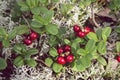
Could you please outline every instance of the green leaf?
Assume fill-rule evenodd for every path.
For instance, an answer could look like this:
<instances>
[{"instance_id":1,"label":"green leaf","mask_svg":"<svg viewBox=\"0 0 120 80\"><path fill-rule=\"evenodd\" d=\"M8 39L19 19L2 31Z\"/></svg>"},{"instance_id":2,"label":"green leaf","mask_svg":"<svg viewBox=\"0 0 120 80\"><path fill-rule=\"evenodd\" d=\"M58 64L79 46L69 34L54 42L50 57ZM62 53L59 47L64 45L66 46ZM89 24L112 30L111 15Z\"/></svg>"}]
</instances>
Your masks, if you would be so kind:
<instances>
[{"instance_id":1,"label":"green leaf","mask_svg":"<svg viewBox=\"0 0 120 80\"><path fill-rule=\"evenodd\" d=\"M17 30L14 29L8 33L8 36L9 40L14 39L15 38L17 34Z\"/></svg>"},{"instance_id":2,"label":"green leaf","mask_svg":"<svg viewBox=\"0 0 120 80\"><path fill-rule=\"evenodd\" d=\"M97 49L100 54L105 54L106 52L106 42L102 41L100 41L97 46Z\"/></svg>"},{"instance_id":3,"label":"green leaf","mask_svg":"<svg viewBox=\"0 0 120 80\"><path fill-rule=\"evenodd\" d=\"M20 25L16 27L15 27L13 32L15 33L13 34L21 35L27 33L29 33L29 27L26 25Z\"/></svg>"},{"instance_id":4,"label":"green leaf","mask_svg":"<svg viewBox=\"0 0 120 80\"><path fill-rule=\"evenodd\" d=\"M96 33L99 40L103 39L102 38L102 29L101 28L97 30Z\"/></svg>"},{"instance_id":5,"label":"green leaf","mask_svg":"<svg viewBox=\"0 0 120 80\"><path fill-rule=\"evenodd\" d=\"M56 57L58 54L56 49L55 48L51 48L49 52L49 53L52 57Z\"/></svg>"},{"instance_id":6,"label":"green leaf","mask_svg":"<svg viewBox=\"0 0 120 80\"><path fill-rule=\"evenodd\" d=\"M86 68L88 68L91 64L91 58L89 56L85 56L80 59L82 65Z\"/></svg>"},{"instance_id":7,"label":"green leaf","mask_svg":"<svg viewBox=\"0 0 120 80\"><path fill-rule=\"evenodd\" d=\"M19 54L22 54L22 50L27 48L24 46L26 45L20 44L16 44L13 48L13 50Z\"/></svg>"},{"instance_id":8,"label":"green leaf","mask_svg":"<svg viewBox=\"0 0 120 80\"><path fill-rule=\"evenodd\" d=\"M93 52L96 46L95 47L96 42L93 40L89 40L86 45L85 48L86 51L90 53Z\"/></svg>"},{"instance_id":9,"label":"green leaf","mask_svg":"<svg viewBox=\"0 0 120 80\"><path fill-rule=\"evenodd\" d=\"M116 42L116 50L119 54L120 50L120 42Z\"/></svg>"},{"instance_id":10,"label":"green leaf","mask_svg":"<svg viewBox=\"0 0 120 80\"><path fill-rule=\"evenodd\" d=\"M5 47L9 47L10 45L10 41L6 39L2 41L3 46Z\"/></svg>"},{"instance_id":11,"label":"green leaf","mask_svg":"<svg viewBox=\"0 0 120 80\"><path fill-rule=\"evenodd\" d=\"M77 50L77 54L83 56L84 56L88 53L83 49L81 48Z\"/></svg>"},{"instance_id":12,"label":"green leaf","mask_svg":"<svg viewBox=\"0 0 120 80\"><path fill-rule=\"evenodd\" d=\"M27 54L32 55L37 54L38 53L38 49L34 48L30 48L32 49L27 50Z\"/></svg>"},{"instance_id":13,"label":"green leaf","mask_svg":"<svg viewBox=\"0 0 120 80\"><path fill-rule=\"evenodd\" d=\"M24 61L23 57L19 56L17 57L16 57L13 63L17 66L17 67L22 66L24 65Z\"/></svg>"},{"instance_id":14,"label":"green leaf","mask_svg":"<svg viewBox=\"0 0 120 80\"><path fill-rule=\"evenodd\" d=\"M54 11L50 10L48 11L47 11L44 17L44 19L47 21L45 22L50 22L52 18L54 15Z\"/></svg>"},{"instance_id":15,"label":"green leaf","mask_svg":"<svg viewBox=\"0 0 120 80\"><path fill-rule=\"evenodd\" d=\"M25 60L28 60L32 57L30 56L38 53L38 50L34 48L32 48L28 50L24 53Z\"/></svg>"},{"instance_id":16,"label":"green leaf","mask_svg":"<svg viewBox=\"0 0 120 80\"><path fill-rule=\"evenodd\" d=\"M25 61L28 66L34 67L38 64L37 63L34 59L30 59Z\"/></svg>"},{"instance_id":17,"label":"green leaf","mask_svg":"<svg viewBox=\"0 0 120 80\"><path fill-rule=\"evenodd\" d=\"M78 59L76 62L76 66L77 70L81 72L85 71L85 68L83 64L82 66L81 59Z\"/></svg>"},{"instance_id":18,"label":"green leaf","mask_svg":"<svg viewBox=\"0 0 120 80\"><path fill-rule=\"evenodd\" d=\"M7 66L7 64L5 60L6 59L0 58L0 70L2 70L6 68Z\"/></svg>"},{"instance_id":19,"label":"green leaf","mask_svg":"<svg viewBox=\"0 0 120 80\"><path fill-rule=\"evenodd\" d=\"M47 24L49 25L45 26L47 32L53 35L57 35L58 33L58 26L54 24Z\"/></svg>"},{"instance_id":20,"label":"green leaf","mask_svg":"<svg viewBox=\"0 0 120 80\"><path fill-rule=\"evenodd\" d=\"M42 17L38 15L33 15L33 20L35 20L35 21L40 23L42 25L48 25L49 22L48 22Z\"/></svg>"},{"instance_id":21,"label":"green leaf","mask_svg":"<svg viewBox=\"0 0 120 80\"><path fill-rule=\"evenodd\" d=\"M46 63L48 67L49 65L49 67L53 64L53 60L50 58L46 58L45 61L45 65Z\"/></svg>"},{"instance_id":22,"label":"green leaf","mask_svg":"<svg viewBox=\"0 0 120 80\"><path fill-rule=\"evenodd\" d=\"M42 25L38 22L34 21L31 22L31 27L33 28L37 28L38 29L44 26Z\"/></svg>"},{"instance_id":23,"label":"green leaf","mask_svg":"<svg viewBox=\"0 0 120 80\"><path fill-rule=\"evenodd\" d=\"M110 27L106 27L104 28L103 28L102 32L102 36L103 40L105 40L106 41L109 36L111 32L111 28Z\"/></svg>"},{"instance_id":24,"label":"green leaf","mask_svg":"<svg viewBox=\"0 0 120 80\"><path fill-rule=\"evenodd\" d=\"M29 9L28 5L24 2L24 1L21 0L17 1L17 4L21 7L21 11L28 11Z\"/></svg>"},{"instance_id":25,"label":"green leaf","mask_svg":"<svg viewBox=\"0 0 120 80\"><path fill-rule=\"evenodd\" d=\"M56 73L59 73L62 69L63 68L62 65L58 64L59 63L54 63L52 69L53 67L53 71Z\"/></svg>"},{"instance_id":26,"label":"green leaf","mask_svg":"<svg viewBox=\"0 0 120 80\"><path fill-rule=\"evenodd\" d=\"M70 45L70 43L71 43L69 39L64 39L64 43Z\"/></svg>"},{"instance_id":27,"label":"green leaf","mask_svg":"<svg viewBox=\"0 0 120 80\"><path fill-rule=\"evenodd\" d=\"M5 36L7 33L5 29L1 27L0 28L0 36Z\"/></svg>"},{"instance_id":28,"label":"green leaf","mask_svg":"<svg viewBox=\"0 0 120 80\"><path fill-rule=\"evenodd\" d=\"M115 30L114 28L115 32L120 33L120 25L116 27L115 26Z\"/></svg>"},{"instance_id":29,"label":"green leaf","mask_svg":"<svg viewBox=\"0 0 120 80\"><path fill-rule=\"evenodd\" d=\"M79 45L79 44L82 40L80 38L76 38L76 39L72 41L71 47L75 49L76 50Z\"/></svg>"},{"instance_id":30,"label":"green leaf","mask_svg":"<svg viewBox=\"0 0 120 80\"><path fill-rule=\"evenodd\" d=\"M97 35L93 32L91 32L87 34L87 36L88 38L93 40L97 42L98 40Z\"/></svg>"},{"instance_id":31,"label":"green leaf","mask_svg":"<svg viewBox=\"0 0 120 80\"><path fill-rule=\"evenodd\" d=\"M41 8L40 7L36 7L32 9L31 8L31 12L36 15L39 15L40 13Z\"/></svg>"},{"instance_id":32,"label":"green leaf","mask_svg":"<svg viewBox=\"0 0 120 80\"><path fill-rule=\"evenodd\" d=\"M98 57L100 58L97 58L98 62L105 66L107 65L107 64L106 60L102 57Z\"/></svg>"}]
</instances>

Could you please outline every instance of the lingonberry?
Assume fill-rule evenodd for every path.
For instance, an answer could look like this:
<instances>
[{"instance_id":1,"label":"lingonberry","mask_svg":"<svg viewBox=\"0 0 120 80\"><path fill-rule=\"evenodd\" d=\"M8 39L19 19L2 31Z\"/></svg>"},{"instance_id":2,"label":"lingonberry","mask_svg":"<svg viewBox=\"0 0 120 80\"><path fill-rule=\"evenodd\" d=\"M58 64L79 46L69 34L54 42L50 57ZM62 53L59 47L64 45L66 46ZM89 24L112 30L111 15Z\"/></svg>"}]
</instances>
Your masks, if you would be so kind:
<instances>
[{"instance_id":1,"label":"lingonberry","mask_svg":"<svg viewBox=\"0 0 120 80\"><path fill-rule=\"evenodd\" d=\"M73 28L74 32L76 32L80 31L80 27L78 25L74 25Z\"/></svg>"},{"instance_id":2,"label":"lingonberry","mask_svg":"<svg viewBox=\"0 0 120 80\"><path fill-rule=\"evenodd\" d=\"M116 59L119 63L120 61L120 56L117 56Z\"/></svg>"},{"instance_id":3,"label":"lingonberry","mask_svg":"<svg viewBox=\"0 0 120 80\"><path fill-rule=\"evenodd\" d=\"M66 64L65 58L61 56L58 56L57 60L57 64L58 63L63 65Z\"/></svg>"},{"instance_id":4,"label":"lingonberry","mask_svg":"<svg viewBox=\"0 0 120 80\"><path fill-rule=\"evenodd\" d=\"M67 62L71 63L74 59L74 56L71 54L70 54L66 56L66 62Z\"/></svg>"},{"instance_id":5,"label":"lingonberry","mask_svg":"<svg viewBox=\"0 0 120 80\"><path fill-rule=\"evenodd\" d=\"M24 39L23 43L24 41L24 44L28 45L32 44L32 41L29 39Z\"/></svg>"},{"instance_id":6,"label":"lingonberry","mask_svg":"<svg viewBox=\"0 0 120 80\"><path fill-rule=\"evenodd\" d=\"M64 48L64 52L70 52L71 50L71 46L67 45L65 45Z\"/></svg>"},{"instance_id":7,"label":"lingonberry","mask_svg":"<svg viewBox=\"0 0 120 80\"><path fill-rule=\"evenodd\" d=\"M63 47L59 47L57 50L58 55L59 54L62 54L64 52Z\"/></svg>"},{"instance_id":8,"label":"lingonberry","mask_svg":"<svg viewBox=\"0 0 120 80\"><path fill-rule=\"evenodd\" d=\"M89 27L85 27L84 30L85 34L87 34L93 30Z\"/></svg>"},{"instance_id":9,"label":"lingonberry","mask_svg":"<svg viewBox=\"0 0 120 80\"><path fill-rule=\"evenodd\" d=\"M34 32L31 32L30 35L29 35L31 40L34 40L38 38L38 33Z\"/></svg>"},{"instance_id":10,"label":"lingonberry","mask_svg":"<svg viewBox=\"0 0 120 80\"><path fill-rule=\"evenodd\" d=\"M79 31L77 34L78 37L83 38L86 36L85 32Z\"/></svg>"}]
</instances>

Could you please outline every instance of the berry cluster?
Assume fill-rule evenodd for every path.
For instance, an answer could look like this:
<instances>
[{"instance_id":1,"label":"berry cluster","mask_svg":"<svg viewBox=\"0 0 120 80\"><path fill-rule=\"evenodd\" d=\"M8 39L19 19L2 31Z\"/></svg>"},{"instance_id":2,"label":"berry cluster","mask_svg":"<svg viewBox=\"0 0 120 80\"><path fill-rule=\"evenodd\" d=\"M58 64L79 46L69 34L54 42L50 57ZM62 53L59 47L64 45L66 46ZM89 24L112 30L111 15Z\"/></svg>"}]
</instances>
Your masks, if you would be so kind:
<instances>
[{"instance_id":1,"label":"berry cluster","mask_svg":"<svg viewBox=\"0 0 120 80\"><path fill-rule=\"evenodd\" d=\"M86 27L82 29L77 25L74 25L73 29L76 35L77 36L81 38L84 38L89 32L93 32L93 31L90 27Z\"/></svg>"},{"instance_id":2,"label":"berry cluster","mask_svg":"<svg viewBox=\"0 0 120 80\"><path fill-rule=\"evenodd\" d=\"M120 61L120 56L117 56L116 59L119 63Z\"/></svg>"},{"instance_id":3,"label":"berry cluster","mask_svg":"<svg viewBox=\"0 0 120 80\"><path fill-rule=\"evenodd\" d=\"M32 41L36 40L38 38L39 34L31 30L31 33L27 35L25 35L25 39L23 40L24 44L28 45L32 44Z\"/></svg>"},{"instance_id":4,"label":"berry cluster","mask_svg":"<svg viewBox=\"0 0 120 80\"><path fill-rule=\"evenodd\" d=\"M57 53L60 55L57 57L57 63L64 65L64 64L73 62L74 58L74 56L75 55L71 54L71 46L67 45L66 45L62 47L60 47L57 49Z\"/></svg>"}]
</instances>

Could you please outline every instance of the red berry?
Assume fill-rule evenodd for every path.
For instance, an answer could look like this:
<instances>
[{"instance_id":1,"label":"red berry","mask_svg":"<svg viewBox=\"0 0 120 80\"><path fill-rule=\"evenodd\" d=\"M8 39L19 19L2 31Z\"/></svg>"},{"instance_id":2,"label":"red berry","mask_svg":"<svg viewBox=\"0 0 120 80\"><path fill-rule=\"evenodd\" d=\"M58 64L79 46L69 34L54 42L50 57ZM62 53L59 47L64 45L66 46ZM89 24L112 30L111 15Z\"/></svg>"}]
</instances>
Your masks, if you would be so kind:
<instances>
[{"instance_id":1,"label":"red berry","mask_svg":"<svg viewBox=\"0 0 120 80\"><path fill-rule=\"evenodd\" d=\"M59 54L62 54L64 51L62 47L59 47L57 50L58 55Z\"/></svg>"},{"instance_id":2,"label":"red berry","mask_svg":"<svg viewBox=\"0 0 120 80\"><path fill-rule=\"evenodd\" d=\"M63 65L66 64L65 58L61 56L58 56L57 60L57 64L58 63Z\"/></svg>"},{"instance_id":3,"label":"red berry","mask_svg":"<svg viewBox=\"0 0 120 80\"><path fill-rule=\"evenodd\" d=\"M0 49L2 46L2 42L0 42Z\"/></svg>"},{"instance_id":4,"label":"red berry","mask_svg":"<svg viewBox=\"0 0 120 80\"><path fill-rule=\"evenodd\" d=\"M87 34L92 31L90 27L85 27L84 30L85 34Z\"/></svg>"},{"instance_id":5,"label":"red berry","mask_svg":"<svg viewBox=\"0 0 120 80\"><path fill-rule=\"evenodd\" d=\"M24 39L24 44L28 45L32 44L32 41L28 39Z\"/></svg>"},{"instance_id":6,"label":"red berry","mask_svg":"<svg viewBox=\"0 0 120 80\"><path fill-rule=\"evenodd\" d=\"M69 63L73 61L74 60L74 56L72 54L68 54L70 55L66 56L66 62L70 62Z\"/></svg>"},{"instance_id":7,"label":"red berry","mask_svg":"<svg viewBox=\"0 0 120 80\"><path fill-rule=\"evenodd\" d=\"M79 31L77 34L78 37L83 38L86 36L85 32Z\"/></svg>"},{"instance_id":8,"label":"red berry","mask_svg":"<svg viewBox=\"0 0 120 80\"><path fill-rule=\"evenodd\" d=\"M119 63L120 61L120 56L117 56L116 59Z\"/></svg>"},{"instance_id":9,"label":"red berry","mask_svg":"<svg viewBox=\"0 0 120 80\"><path fill-rule=\"evenodd\" d=\"M76 32L80 31L80 27L78 25L74 25L73 28L74 32Z\"/></svg>"},{"instance_id":10,"label":"red berry","mask_svg":"<svg viewBox=\"0 0 120 80\"><path fill-rule=\"evenodd\" d=\"M31 40L34 40L38 38L38 33L35 32L31 32L33 33L29 33L31 34L29 35Z\"/></svg>"},{"instance_id":11,"label":"red berry","mask_svg":"<svg viewBox=\"0 0 120 80\"><path fill-rule=\"evenodd\" d=\"M70 52L71 50L71 46L67 45L64 46L64 51L66 52Z\"/></svg>"}]
</instances>

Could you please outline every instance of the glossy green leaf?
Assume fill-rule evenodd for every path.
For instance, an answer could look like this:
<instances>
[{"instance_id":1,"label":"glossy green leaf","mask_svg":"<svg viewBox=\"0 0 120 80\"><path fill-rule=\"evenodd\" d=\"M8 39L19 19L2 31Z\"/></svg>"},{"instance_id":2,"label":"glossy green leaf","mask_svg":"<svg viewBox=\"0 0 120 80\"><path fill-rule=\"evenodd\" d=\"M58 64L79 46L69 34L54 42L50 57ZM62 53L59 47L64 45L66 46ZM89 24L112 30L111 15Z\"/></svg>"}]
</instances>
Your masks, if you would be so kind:
<instances>
[{"instance_id":1,"label":"glossy green leaf","mask_svg":"<svg viewBox=\"0 0 120 80\"><path fill-rule=\"evenodd\" d=\"M5 29L1 27L0 28L0 36L5 36L7 33Z\"/></svg>"},{"instance_id":2,"label":"glossy green leaf","mask_svg":"<svg viewBox=\"0 0 120 80\"><path fill-rule=\"evenodd\" d=\"M110 34L112 29L110 27L107 27L103 28L102 32L102 36L103 40L105 40L106 41Z\"/></svg>"},{"instance_id":3,"label":"glossy green leaf","mask_svg":"<svg viewBox=\"0 0 120 80\"><path fill-rule=\"evenodd\" d=\"M8 36L9 40L14 39L16 37L17 33L15 30L13 30L7 34L10 36Z\"/></svg>"},{"instance_id":4,"label":"glossy green leaf","mask_svg":"<svg viewBox=\"0 0 120 80\"><path fill-rule=\"evenodd\" d=\"M29 27L26 25L20 25L18 26L14 29L16 33L16 34L21 35L29 32Z\"/></svg>"},{"instance_id":5,"label":"glossy green leaf","mask_svg":"<svg viewBox=\"0 0 120 80\"><path fill-rule=\"evenodd\" d=\"M27 50L27 54L32 55L37 54L38 53L38 49L34 48L30 48L32 49Z\"/></svg>"},{"instance_id":6,"label":"glossy green leaf","mask_svg":"<svg viewBox=\"0 0 120 80\"><path fill-rule=\"evenodd\" d=\"M79 44L82 40L80 38L76 38L76 39L72 41L71 47L75 49L76 50L79 46Z\"/></svg>"},{"instance_id":7,"label":"glossy green leaf","mask_svg":"<svg viewBox=\"0 0 120 80\"><path fill-rule=\"evenodd\" d=\"M101 54L105 54L106 52L106 42L102 41L98 43L97 48L98 52Z\"/></svg>"},{"instance_id":8,"label":"glossy green leaf","mask_svg":"<svg viewBox=\"0 0 120 80\"><path fill-rule=\"evenodd\" d=\"M64 39L64 43L69 45L71 42L70 40L66 39Z\"/></svg>"},{"instance_id":9,"label":"glossy green leaf","mask_svg":"<svg viewBox=\"0 0 120 80\"><path fill-rule=\"evenodd\" d=\"M25 61L28 66L34 67L38 64L37 63L34 59L30 59Z\"/></svg>"},{"instance_id":10,"label":"glossy green leaf","mask_svg":"<svg viewBox=\"0 0 120 80\"><path fill-rule=\"evenodd\" d=\"M35 21L40 23L42 25L48 25L49 22L48 22L42 17L38 15L33 15L33 20L35 20Z\"/></svg>"},{"instance_id":11,"label":"glossy green leaf","mask_svg":"<svg viewBox=\"0 0 120 80\"><path fill-rule=\"evenodd\" d=\"M56 49L55 48L51 48L49 52L49 53L52 57L56 57L58 54Z\"/></svg>"},{"instance_id":12,"label":"glossy green leaf","mask_svg":"<svg viewBox=\"0 0 120 80\"><path fill-rule=\"evenodd\" d=\"M93 52L96 46L95 47L96 42L93 40L89 40L86 45L85 48L86 51L90 53Z\"/></svg>"},{"instance_id":13,"label":"glossy green leaf","mask_svg":"<svg viewBox=\"0 0 120 80\"><path fill-rule=\"evenodd\" d=\"M45 61L45 65L46 63L48 67L49 65L49 67L53 64L53 60L50 58L46 58Z\"/></svg>"},{"instance_id":14,"label":"glossy green leaf","mask_svg":"<svg viewBox=\"0 0 120 80\"><path fill-rule=\"evenodd\" d=\"M63 66L57 63L54 63L52 69L53 67L53 71L56 73L58 73L62 70Z\"/></svg>"},{"instance_id":15,"label":"glossy green leaf","mask_svg":"<svg viewBox=\"0 0 120 80\"><path fill-rule=\"evenodd\" d=\"M33 7L35 8L31 9L31 12L36 15L39 15L40 13L41 8L39 7Z\"/></svg>"},{"instance_id":16,"label":"glossy green leaf","mask_svg":"<svg viewBox=\"0 0 120 80\"><path fill-rule=\"evenodd\" d=\"M88 53L83 49L81 48L77 50L77 54L83 56L84 56Z\"/></svg>"},{"instance_id":17,"label":"glossy green leaf","mask_svg":"<svg viewBox=\"0 0 120 80\"><path fill-rule=\"evenodd\" d=\"M2 58L0 58L0 70L2 70L6 68L7 66L6 60Z\"/></svg>"},{"instance_id":18,"label":"glossy green leaf","mask_svg":"<svg viewBox=\"0 0 120 80\"><path fill-rule=\"evenodd\" d=\"M21 7L21 11L28 11L29 9L28 5L24 2L24 1L21 0L17 1L17 4Z\"/></svg>"},{"instance_id":19,"label":"glossy green leaf","mask_svg":"<svg viewBox=\"0 0 120 80\"><path fill-rule=\"evenodd\" d=\"M120 42L116 42L116 50L119 54L120 50Z\"/></svg>"},{"instance_id":20,"label":"glossy green leaf","mask_svg":"<svg viewBox=\"0 0 120 80\"><path fill-rule=\"evenodd\" d=\"M17 57L16 57L13 63L17 66L17 67L22 66L24 65L24 61L23 57L19 56Z\"/></svg>"},{"instance_id":21,"label":"glossy green leaf","mask_svg":"<svg viewBox=\"0 0 120 80\"><path fill-rule=\"evenodd\" d=\"M100 58L97 58L98 62L105 66L107 65L107 64L106 60L102 57L98 57Z\"/></svg>"},{"instance_id":22,"label":"glossy green leaf","mask_svg":"<svg viewBox=\"0 0 120 80\"><path fill-rule=\"evenodd\" d=\"M120 33L120 25L116 27L115 26L115 30L114 28L115 32Z\"/></svg>"},{"instance_id":23,"label":"glossy green leaf","mask_svg":"<svg viewBox=\"0 0 120 80\"><path fill-rule=\"evenodd\" d=\"M91 32L87 34L87 36L88 38L93 40L97 42L98 40L97 35L93 32Z\"/></svg>"},{"instance_id":24,"label":"glossy green leaf","mask_svg":"<svg viewBox=\"0 0 120 80\"><path fill-rule=\"evenodd\" d=\"M50 24L46 26L45 25L46 30L49 34L56 35L58 34L58 26L54 24Z\"/></svg>"},{"instance_id":25,"label":"glossy green leaf","mask_svg":"<svg viewBox=\"0 0 120 80\"><path fill-rule=\"evenodd\" d=\"M31 22L31 27L33 28L37 28L38 29L44 26L42 25L38 22L34 21Z\"/></svg>"},{"instance_id":26,"label":"glossy green leaf","mask_svg":"<svg viewBox=\"0 0 120 80\"><path fill-rule=\"evenodd\" d=\"M13 49L16 53L21 54L22 54L22 49L26 49L25 45L21 44L18 44L14 45Z\"/></svg>"},{"instance_id":27,"label":"glossy green leaf","mask_svg":"<svg viewBox=\"0 0 120 80\"><path fill-rule=\"evenodd\" d=\"M102 38L102 28L99 28L96 32L97 37L100 41Z\"/></svg>"},{"instance_id":28,"label":"glossy green leaf","mask_svg":"<svg viewBox=\"0 0 120 80\"><path fill-rule=\"evenodd\" d=\"M10 41L6 39L2 41L2 45L5 47L9 47L10 45Z\"/></svg>"},{"instance_id":29,"label":"glossy green leaf","mask_svg":"<svg viewBox=\"0 0 120 80\"><path fill-rule=\"evenodd\" d=\"M84 66L81 62L81 59L79 59L76 61L76 65L77 71L83 72L84 71L85 71L86 68Z\"/></svg>"}]
</instances>

